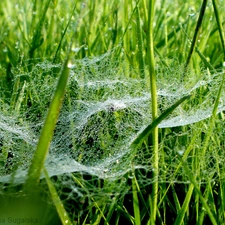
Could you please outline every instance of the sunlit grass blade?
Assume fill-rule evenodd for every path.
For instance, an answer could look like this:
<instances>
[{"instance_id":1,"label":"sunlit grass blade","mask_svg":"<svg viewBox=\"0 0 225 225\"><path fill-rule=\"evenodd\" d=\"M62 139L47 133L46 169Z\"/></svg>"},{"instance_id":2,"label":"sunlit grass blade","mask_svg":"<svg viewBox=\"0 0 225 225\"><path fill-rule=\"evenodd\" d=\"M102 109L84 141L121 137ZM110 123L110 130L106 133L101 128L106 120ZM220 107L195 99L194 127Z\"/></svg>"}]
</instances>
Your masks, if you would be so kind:
<instances>
[{"instance_id":1,"label":"sunlit grass blade","mask_svg":"<svg viewBox=\"0 0 225 225\"><path fill-rule=\"evenodd\" d=\"M58 194L54 186L54 185L51 180L46 169L44 167L44 171L45 177L51 197L56 209L59 216L63 225L72 225L72 224L68 215Z\"/></svg>"},{"instance_id":2,"label":"sunlit grass blade","mask_svg":"<svg viewBox=\"0 0 225 225\"><path fill-rule=\"evenodd\" d=\"M37 185L42 171L43 169L45 160L48 153L49 148L51 140L52 140L53 134L58 117L61 107L64 95L66 88L67 81L69 76L69 72L70 70L68 66L68 57L65 61L63 66L61 72L55 92L51 103L48 112L43 128L41 132L37 147L32 160L28 173L27 179L25 184L25 188L30 188L28 187Z\"/></svg>"}]
</instances>

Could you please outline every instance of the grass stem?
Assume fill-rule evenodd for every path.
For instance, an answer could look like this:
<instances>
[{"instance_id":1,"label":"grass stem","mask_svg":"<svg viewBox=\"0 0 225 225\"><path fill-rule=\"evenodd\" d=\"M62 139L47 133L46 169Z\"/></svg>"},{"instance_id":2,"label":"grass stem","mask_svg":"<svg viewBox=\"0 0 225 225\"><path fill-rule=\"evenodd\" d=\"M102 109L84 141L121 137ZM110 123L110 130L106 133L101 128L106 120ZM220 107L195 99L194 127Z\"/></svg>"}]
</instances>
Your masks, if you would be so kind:
<instances>
[{"instance_id":1,"label":"grass stem","mask_svg":"<svg viewBox=\"0 0 225 225\"><path fill-rule=\"evenodd\" d=\"M153 122L158 116L157 94L156 78L155 69L154 48L153 33L154 11L155 0L149 0L148 19L148 29L147 42L148 56L149 70L150 80L151 94L151 98L152 118ZM157 206L158 190L158 126L157 126L153 129L152 133L153 139L153 152L154 156L153 163L153 177L154 181L152 189L152 208L153 206L152 213L152 221L156 221Z\"/></svg>"}]
</instances>

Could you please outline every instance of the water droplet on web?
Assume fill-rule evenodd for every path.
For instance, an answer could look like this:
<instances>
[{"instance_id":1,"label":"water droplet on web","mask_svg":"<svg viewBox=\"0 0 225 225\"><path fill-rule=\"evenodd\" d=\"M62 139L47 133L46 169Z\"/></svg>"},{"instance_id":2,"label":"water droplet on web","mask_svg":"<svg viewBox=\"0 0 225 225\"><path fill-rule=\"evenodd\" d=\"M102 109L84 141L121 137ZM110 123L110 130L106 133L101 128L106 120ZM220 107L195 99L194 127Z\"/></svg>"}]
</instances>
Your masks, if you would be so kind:
<instances>
[{"instance_id":1,"label":"water droplet on web","mask_svg":"<svg viewBox=\"0 0 225 225\"><path fill-rule=\"evenodd\" d=\"M170 17L171 15L172 14L168 11L166 14L166 17Z\"/></svg>"},{"instance_id":2,"label":"water droplet on web","mask_svg":"<svg viewBox=\"0 0 225 225\"><path fill-rule=\"evenodd\" d=\"M75 65L70 62L68 62L67 67L71 69L75 67Z\"/></svg>"},{"instance_id":3,"label":"water droplet on web","mask_svg":"<svg viewBox=\"0 0 225 225\"><path fill-rule=\"evenodd\" d=\"M176 149L176 151L181 157L184 153L186 148L184 147L186 146L177 146Z\"/></svg>"},{"instance_id":4,"label":"water droplet on web","mask_svg":"<svg viewBox=\"0 0 225 225\"><path fill-rule=\"evenodd\" d=\"M79 47L75 48L72 48L71 50L76 53L80 51L81 48Z\"/></svg>"}]
</instances>

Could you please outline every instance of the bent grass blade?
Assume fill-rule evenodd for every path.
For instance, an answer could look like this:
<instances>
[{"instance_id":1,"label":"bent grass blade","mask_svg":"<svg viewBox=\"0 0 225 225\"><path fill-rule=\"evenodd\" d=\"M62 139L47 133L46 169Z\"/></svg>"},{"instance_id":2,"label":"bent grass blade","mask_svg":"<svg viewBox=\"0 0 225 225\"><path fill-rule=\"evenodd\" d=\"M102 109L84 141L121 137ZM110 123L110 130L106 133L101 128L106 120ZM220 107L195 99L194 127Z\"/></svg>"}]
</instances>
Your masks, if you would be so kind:
<instances>
[{"instance_id":1,"label":"bent grass blade","mask_svg":"<svg viewBox=\"0 0 225 225\"><path fill-rule=\"evenodd\" d=\"M138 146L139 147L150 134L155 127L159 124L169 115L183 102L191 97L191 95L188 95L183 97L173 104L172 106L165 110L165 112L164 112L150 124L145 127L132 142L130 146L130 148L135 150Z\"/></svg>"}]
</instances>

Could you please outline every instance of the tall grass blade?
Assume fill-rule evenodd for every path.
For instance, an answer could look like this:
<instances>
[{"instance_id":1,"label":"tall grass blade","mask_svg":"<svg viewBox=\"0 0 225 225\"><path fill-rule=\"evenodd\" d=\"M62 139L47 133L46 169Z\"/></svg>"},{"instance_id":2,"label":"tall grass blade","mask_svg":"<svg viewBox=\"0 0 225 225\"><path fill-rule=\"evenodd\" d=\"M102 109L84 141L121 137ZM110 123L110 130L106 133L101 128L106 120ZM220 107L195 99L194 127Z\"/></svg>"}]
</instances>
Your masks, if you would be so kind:
<instances>
[{"instance_id":1,"label":"tall grass blade","mask_svg":"<svg viewBox=\"0 0 225 225\"><path fill-rule=\"evenodd\" d=\"M55 63L57 60L60 49L64 38L69 26L71 22L71 20L74 14L76 7L76 2L72 11L69 19L65 28L63 32L60 40L58 45L53 59L53 63Z\"/></svg>"},{"instance_id":2,"label":"tall grass blade","mask_svg":"<svg viewBox=\"0 0 225 225\"><path fill-rule=\"evenodd\" d=\"M183 224L183 220L186 212L187 212L191 198L194 188L194 185L192 184L190 184L189 189L187 193L183 204L181 209L180 210L176 219L174 225L179 225Z\"/></svg>"},{"instance_id":3,"label":"tall grass blade","mask_svg":"<svg viewBox=\"0 0 225 225\"><path fill-rule=\"evenodd\" d=\"M46 119L39 139L37 147L35 152L28 172L28 176L25 184L25 188L28 188L29 186L33 186L38 184L39 179L44 166L44 164L53 135L54 130L58 117L61 107L64 95L69 74L68 60L69 54L68 55L68 56L64 63L58 82L57 87L50 105Z\"/></svg>"},{"instance_id":4,"label":"tall grass blade","mask_svg":"<svg viewBox=\"0 0 225 225\"><path fill-rule=\"evenodd\" d=\"M148 15L148 24L147 45L147 49L148 57L147 57L149 65L150 84L151 92L151 98L152 104L151 102L152 114L152 120L154 121L158 116L157 94L156 78L155 71L154 47L153 34L154 11L155 2L154 0L150 0L149 2ZM155 223L157 210L158 188L158 127L157 125L153 128L152 132L153 148L153 178L155 182L153 183L152 192L152 199L153 197L152 204L153 208L152 209L152 221L154 221Z\"/></svg>"},{"instance_id":5,"label":"tall grass blade","mask_svg":"<svg viewBox=\"0 0 225 225\"><path fill-rule=\"evenodd\" d=\"M41 34L42 28L44 24L45 19L47 11L49 7L49 5L51 1L52 0L48 0L45 6L44 7L44 11L43 9L42 15L37 25L37 29L36 29L32 39L32 41L30 45L29 53L29 57L31 60L34 56L34 52L37 48L41 46L44 40L42 35Z\"/></svg>"},{"instance_id":6,"label":"tall grass blade","mask_svg":"<svg viewBox=\"0 0 225 225\"><path fill-rule=\"evenodd\" d=\"M216 0L212 0L215 14L218 27L221 41L222 46L224 54L224 61L225 59L225 42L223 30L223 26L220 18L218 7L217 1Z\"/></svg>"},{"instance_id":7,"label":"tall grass blade","mask_svg":"<svg viewBox=\"0 0 225 225\"><path fill-rule=\"evenodd\" d=\"M201 59L206 67L207 68L211 71L214 72L216 72L215 68L214 68L204 55L199 49L196 45L195 47L195 50L198 54ZM185 30L183 30L184 33L187 39L189 40L190 44L192 44L191 40Z\"/></svg>"},{"instance_id":8,"label":"tall grass blade","mask_svg":"<svg viewBox=\"0 0 225 225\"><path fill-rule=\"evenodd\" d=\"M182 79L184 79L185 76L187 71L187 68L189 64L195 47L198 36L199 31L202 23L205 12L205 11L207 4L207 0L203 0L203 1L200 12L198 20L196 26L193 38L192 40L190 49L188 55L184 68L184 71Z\"/></svg>"},{"instance_id":9,"label":"tall grass blade","mask_svg":"<svg viewBox=\"0 0 225 225\"><path fill-rule=\"evenodd\" d=\"M139 62L139 68L140 76L141 78L145 78L145 68L143 49L143 39L141 25L140 16L139 7L137 4L136 11L137 28L137 37L138 51L137 49L138 53L137 54Z\"/></svg>"}]
</instances>

